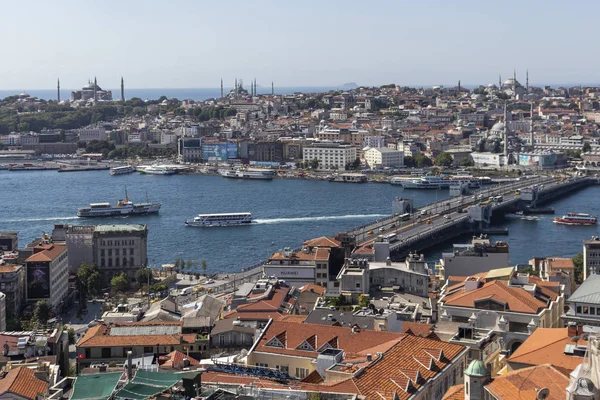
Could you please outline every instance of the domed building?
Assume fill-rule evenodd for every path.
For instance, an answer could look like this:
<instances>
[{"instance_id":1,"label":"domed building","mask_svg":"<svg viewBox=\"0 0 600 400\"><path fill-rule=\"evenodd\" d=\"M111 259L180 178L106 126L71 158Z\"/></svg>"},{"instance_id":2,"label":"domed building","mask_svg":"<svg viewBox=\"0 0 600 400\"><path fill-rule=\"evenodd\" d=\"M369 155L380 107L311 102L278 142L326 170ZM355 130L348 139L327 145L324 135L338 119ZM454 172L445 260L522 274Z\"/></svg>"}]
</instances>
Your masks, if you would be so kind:
<instances>
[{"instance_id":1,"label":"domed building","mask_svg":"<svg viewBox=\"0 0 600 400\"><path fill-rule=\"evenodd\" d=\"M512 77L505 80L502 84L500 88L501 92L513 98L524 95L526 91L525 87L519 83L516 77L516 71Z\"/></svg>"},{"instance_id":2,"label":"domed building","mask_svg":"<svg viewBox=\"0 0 600 400\"><path fill-rule=\"evenodd\" d=\"M104 90L100 87L97 84L96 78L95 77L94 82L88 81L88 84L84 86L81 90L71 92L71 101L87 101L91 100L96 101L108 101L112 100L112 92Z\"/></svg>"}]
</instances>

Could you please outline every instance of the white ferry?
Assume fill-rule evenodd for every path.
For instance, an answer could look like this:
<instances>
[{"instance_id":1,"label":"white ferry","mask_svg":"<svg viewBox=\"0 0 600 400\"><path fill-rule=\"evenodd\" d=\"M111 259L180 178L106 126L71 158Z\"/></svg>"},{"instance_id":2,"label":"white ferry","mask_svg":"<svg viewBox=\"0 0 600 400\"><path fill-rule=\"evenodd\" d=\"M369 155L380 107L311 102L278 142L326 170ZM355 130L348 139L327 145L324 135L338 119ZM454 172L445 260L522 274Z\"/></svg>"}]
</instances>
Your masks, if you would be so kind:
<instances>
[{"instance_id":1,"label":"white ferry","mask_svg":"<svg viewBox=\"0 0 600 400\"><path fill-rule=\"evenodd\" d=\"M138 171L143 174L162 175L172 175L177 173L177 171L173 169L168 168L161 166L141 166L143 167L138 167Z\"/></svg>"},{"instance_id":2,"label":"white ferry","mask_svg":"<svg viewBox=\"0 0 600 400\"><path fill-rule=\"evenodd\" d=\"M275 172L270 170L254 169L248 169L239 168L235 169L222 169L218 171L220 175L227 178L242 179L272 180L274 178Z\"/></svg>"},{"instance_id":3,"label":"white ferry","mask_svg":"<svg viewBox=\"0 0 600 400\"><path fill-rule=\"evenodd\" d=\"M148 203L150 202L135 204L129 200L127 194L125 200L119 200L116 205L112 205L109 203L92 203L86 208L82 208L78 209L77 214L78 217L103 217L135 215L141 215L158 213L161 207L161 203Z\"/></svg>"},{"instance_id":4,"label":"white ferry","mask_svg":"<svg viewBox=\"0 0 600 400\"><path fill-rule=\"evenodd\" d=\"M553 223L557 224L570 225L596 225L598 220L597 216L592 216L588 214L570 212L566 215L561 216L563 217L558 217L553 219Z\"/></svg>"},{"instance_id":5,"label":"white ferry","mask_svg":"<svg viewBox=\"0 0 600 400\"><path fill-rule=\"evenodd\" d=\"M186 220L185 223L188 226L200 227L237 226L248 225L252 223L252 213L221 213L219 214L199 214L191 221Z\"/></svg>"},{"instance_id":6,"label":"white ferry","mask_svg":"<svg viewBox=\"0 0 600 400\"><path fill-rule=\"evenodd\" d=\"M437 189L446 188L450 186L450 181L441 178L437 176L427 175L420 178L400 181L394 184L401 184L404 189Z\"/></svg>"},{"instance_id":7,"label":"white ferry","mask_svg":"<svg viewBox=\"0 0 600 400\"><path fill-rule=\"evenodd\" d=\"M110 172L109 172L111 176L126 174L132 173L136 171L134 167L130 165L125 165L127 166L122 166L110 168Z\"/></svg>"}]
</instances>

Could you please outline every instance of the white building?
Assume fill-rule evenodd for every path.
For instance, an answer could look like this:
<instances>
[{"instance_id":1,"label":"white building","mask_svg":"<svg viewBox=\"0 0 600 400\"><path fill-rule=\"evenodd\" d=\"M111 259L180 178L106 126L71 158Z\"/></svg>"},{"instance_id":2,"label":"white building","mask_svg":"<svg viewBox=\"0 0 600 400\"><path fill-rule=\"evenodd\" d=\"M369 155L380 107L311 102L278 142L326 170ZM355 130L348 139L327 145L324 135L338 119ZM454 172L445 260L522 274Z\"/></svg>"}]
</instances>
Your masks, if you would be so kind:
<instances>
[{"instance_id":1,"label":"white building","mask_svg":"<svg viewBox=\"0 0 600 400\"><path fill-rule=\"evenodd\" d=\"M370 169L375 169L389 167L394 168L403 166L404 156L403 152L384 147L381 148L371 148L365 149L364 154L364 158L367 164Z\"/></svg>"},{"instance_id":2,"label":"white building","mask_svg":"<svg viewBox=\"0 0 600 400\"><path fill-rule=\"evenodd\" d=\"M468 276L488 271L492 269L505 268L510 266L509 257L509 245L505 242L497 242L493 245L488 238L480 238L474 237L471 244L454 244L453 249L451 253L442 253L442 258L437 266L439 272L440 278L445 279L451 276Z\"/></svg>"},{"instance_id":3,"label":"white building","mask_svg":"<svg viewBox=\"0 0 600 400\"><path fill-rule=\"evenodd\" d=\"M161 135L160 143L164 145L172 144L173 143L177 143L178 137L176 134L172 133L170 133L162 132Z\"/></svg>"},{"instance_id":4,"label":"white building","mask_svg":"<svg viewBox=\"0 0 600 400\"><path fill-rule=\"evenodd\" d=\"M304 147L303 152L303 162L309 162L316 158L319 162L319 169L344 169L347 164L355 161L357 157L357 148L350 145L332 142L317 142L307 147Z\"/></svg>"},{"instance_id":5,"label":"white building","mask_svg":"<svg viewBox=\"0 0 600 400\"><path fill-rule=\"evenodd\" d=\"M80 141L88 142L94 140L102 141L107 140L106 129L103 127L98 127L94 128L86 128L76 129L75 131L78 135Z\"/></svg>"},{"instance_id":6,"label":"white building","mask_svg":"<svg viewBox=\"0 0 600 400\"><path fill-rule=\"evenodd\" d=\"M583 271L583 276L584 282L590 275L599 274L600 272L600 237L594 236L589 240L584 240L583 249L583 262L584 266Z\"/></svg>"}]
</instances>

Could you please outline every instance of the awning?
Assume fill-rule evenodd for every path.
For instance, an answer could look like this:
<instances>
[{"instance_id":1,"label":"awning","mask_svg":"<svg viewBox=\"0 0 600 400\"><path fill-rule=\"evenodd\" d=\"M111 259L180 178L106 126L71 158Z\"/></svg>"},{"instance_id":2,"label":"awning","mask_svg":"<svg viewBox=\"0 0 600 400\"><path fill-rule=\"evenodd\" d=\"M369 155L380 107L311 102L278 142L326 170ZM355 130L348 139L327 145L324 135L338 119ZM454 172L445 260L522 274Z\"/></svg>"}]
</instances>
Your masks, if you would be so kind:
<instances>
[{"instance_id":1,"label":"awning","mask_svg":"<svg viewBox=\"0 0 600 400\"><path fill-rule=\"evenodd\" d=\"M113 393L122 375L121 371L111 373L101 373L90 375L81 375L76 378L73 391L70 400L105 400Z\"/></svg>"}]
</instances>

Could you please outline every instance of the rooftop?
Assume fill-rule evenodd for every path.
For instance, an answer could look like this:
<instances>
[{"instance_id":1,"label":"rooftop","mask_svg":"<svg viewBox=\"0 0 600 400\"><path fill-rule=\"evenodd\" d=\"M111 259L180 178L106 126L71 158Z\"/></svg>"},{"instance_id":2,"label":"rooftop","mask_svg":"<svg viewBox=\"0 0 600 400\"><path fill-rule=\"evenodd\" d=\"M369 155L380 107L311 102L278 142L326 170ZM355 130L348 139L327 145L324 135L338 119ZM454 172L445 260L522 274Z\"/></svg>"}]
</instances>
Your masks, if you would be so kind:
<instances>
[{"instance_id":1,"label":"rooftop","mask_svg":"<svg viewBox=\"0 0 600 400\"><path fill-rule=\"evenodd\" d=\"M19 367L10 370L3 379L0 380L0 398L12 398L17 396L28 399L36 399L38 395L45 396L49 387L48 383L35 377L35 370L24 367Z\"/></svg>"},{"instance_id":2,"label":"rooftop","mask_svg":"<svg viewBox=\"0 0 600 400\"><path fill-rule=\"evenodd\" d=\"M600 305L600 275L594 274L588 277L567 300L569 302L582 303L595 304Z\"/></svg>"},{"instance_id":3,"label":"rooftop","mask_svg":"<svg viewBox=\"0 0 600 400\"><path fill-rule=\"evenodd\" d=\"M42 245L38 245L34 247L34 254L27 258L24 262L50 262L58 257L67 250L67 246L59 244L44 244Z\"/></svg>"},{"instance_id":4,"label":"rooftop","mask_svg":"<svg viewBox=\"0 0 600 400\"><path fill-rule=\"evenodd\" d=\"M124 232L142 232L146 230L146 225L140 224L114 224L110 225L97 225L95 231L101 233Z\"/></svg>"},{"instance_id":5,"label":"rooftop","mask_svg":"<svg viewBox=\"0 0 600 400\"><path fill-rule=\"evenodd\" d=\"M489 392L496 398L501 399L509 399L534 400L538 399L538 391L542 388L549 388L549 395L544 399L549 400L564 400L566 395L566 388L569 384L569 378L560 372L549 363L544 365L539 365L510 372L508 374L494 378L492 382L488 383L485 388Z\"/></svg>"}]
</instances>

